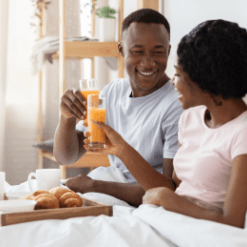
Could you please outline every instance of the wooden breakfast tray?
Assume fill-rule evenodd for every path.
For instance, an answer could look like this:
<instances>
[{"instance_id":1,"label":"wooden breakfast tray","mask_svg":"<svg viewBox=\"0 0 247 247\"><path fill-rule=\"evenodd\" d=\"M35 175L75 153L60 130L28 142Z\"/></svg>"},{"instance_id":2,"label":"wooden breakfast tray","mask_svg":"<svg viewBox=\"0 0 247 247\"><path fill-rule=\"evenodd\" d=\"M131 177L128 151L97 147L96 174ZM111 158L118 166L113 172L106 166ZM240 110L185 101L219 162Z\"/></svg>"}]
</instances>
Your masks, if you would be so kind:
<instances>
[{"instance_id":1,"label":"wooden breakfast tray","mask_svg":"<svg viewBox=\"0 0 247 247\"><path fill-rule=\"evenodd\" d=\"M70 208L49 209L29 211L28 212L12 213L4 213L0 214L0 226L5 226L20 223L34 221L38 220L53 219L66 219L74 217L89 216L97 216L102 214L105 215L112 216L112 206L107 205L83 198L83 203L82 207Z\"/></svg>"}]
</instances>

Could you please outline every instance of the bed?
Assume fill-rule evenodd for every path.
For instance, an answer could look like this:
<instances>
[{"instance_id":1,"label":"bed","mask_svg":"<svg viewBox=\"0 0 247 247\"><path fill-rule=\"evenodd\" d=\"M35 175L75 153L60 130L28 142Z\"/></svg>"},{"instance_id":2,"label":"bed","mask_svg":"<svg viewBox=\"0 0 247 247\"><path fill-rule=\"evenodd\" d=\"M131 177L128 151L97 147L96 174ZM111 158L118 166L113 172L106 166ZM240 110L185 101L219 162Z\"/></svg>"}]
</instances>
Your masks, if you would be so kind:
<instances>
[{"instance_id":1,"label":"bed","mask_svg":"<svg viewBox=\"0 0 247 247\"><path fill-rule=\"evenodd\" d=\"M101 246L114 247L119 246L123 247L128 246L134 247L143 246L152 246L172 247L176 246L183 247L211 247L215 246L224 247L247 247L247 227L242 229L210 221L197 219L168 211L163 208L152 205L142 205L137 208L131 207L125 203L118 203L118 199L113 198L112 202L113 208L113 216L111 217L105 215L70 218L65 220L43 220L0 227L0 247L32 247L36 246L43 247L52 247L57 246L62 247L93 246L91 247ZM6 191L24 191L28 189L27 181L19 185L6 187ZM99 195L93 194L102 200Z\"/></svg>"}]
</instances>

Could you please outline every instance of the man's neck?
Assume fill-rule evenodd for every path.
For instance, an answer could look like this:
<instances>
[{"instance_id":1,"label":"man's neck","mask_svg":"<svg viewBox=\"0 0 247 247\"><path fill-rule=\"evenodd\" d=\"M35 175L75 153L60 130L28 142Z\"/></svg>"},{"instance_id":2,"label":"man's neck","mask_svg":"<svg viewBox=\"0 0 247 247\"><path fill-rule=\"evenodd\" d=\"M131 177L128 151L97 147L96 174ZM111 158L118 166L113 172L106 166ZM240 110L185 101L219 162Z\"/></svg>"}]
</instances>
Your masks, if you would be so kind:
<instances>
[{"instance_id":1,"label":"man's neck","mask_svg":"<svg viewBox=\"0 0 247 247\"><path fill-rule=\"evenodd\" d=\"M147 94L146 95L144 91L144 93L138 93L137 91L137 94L133 89L133 87L131 93L129 96L131 98L135 98L145 96L152 93L156 91L165 85L170 79L165 73L163 79L162 77L162 82L158 84L160 85L156 85L156 87L154 87L152 91ZM134 95L133 92L134 91Z\"/></svg>"}]
</instances>

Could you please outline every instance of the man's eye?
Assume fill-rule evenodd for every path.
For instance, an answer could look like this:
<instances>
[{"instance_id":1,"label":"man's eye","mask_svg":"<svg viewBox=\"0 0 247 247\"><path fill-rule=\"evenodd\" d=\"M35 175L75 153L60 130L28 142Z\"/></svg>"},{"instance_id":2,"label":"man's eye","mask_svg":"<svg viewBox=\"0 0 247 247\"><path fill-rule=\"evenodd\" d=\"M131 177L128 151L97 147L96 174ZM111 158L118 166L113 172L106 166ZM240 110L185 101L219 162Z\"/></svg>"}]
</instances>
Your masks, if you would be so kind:
<instances>
[{"instance_id":1,"label":"man's eye","mask_svg":"<svg viewBox=\"0 0 247 247\"><path fill-rule=\"evenodd\" d=\"M134 54L141 54L143 52L141 51L133 51Z\"/></svg>"},{"instance_id":2,"label":"man's eye","mask_svg":"<svg viewBox=\"0 0 247 247\"><path fill-rule=\"evenodd\" d=\"M156 51L153 53L158 54L163 54L165 52L161 51Z\"/></svg>"}]
</instances>

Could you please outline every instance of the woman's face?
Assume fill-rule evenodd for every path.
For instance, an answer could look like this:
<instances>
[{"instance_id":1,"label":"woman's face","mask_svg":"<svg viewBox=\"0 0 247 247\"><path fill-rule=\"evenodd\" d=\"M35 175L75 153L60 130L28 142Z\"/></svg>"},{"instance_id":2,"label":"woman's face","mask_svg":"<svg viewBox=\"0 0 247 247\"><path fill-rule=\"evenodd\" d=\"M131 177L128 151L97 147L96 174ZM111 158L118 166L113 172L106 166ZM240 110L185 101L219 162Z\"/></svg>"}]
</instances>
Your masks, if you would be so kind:
<instances>
[{"instance_id":1,"label":"woman's face","mask_svg":"<svg viewBox=\"0 0 247 247\"><path fill-rule=\"evenodd\" d=\"M199 86L190 79L187 73L185 73L178 63L174 66L176 71L176 72L171 84L175 85L177 92L178 90L179 95L178 99L180 100L182 105L183 109L186 109L200 105L205 105L205 102L207 93L200 89Z\"/></svg>"}]
</instances>

